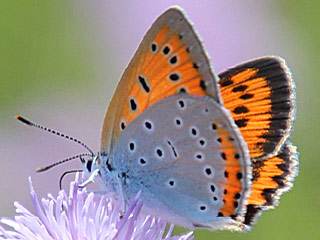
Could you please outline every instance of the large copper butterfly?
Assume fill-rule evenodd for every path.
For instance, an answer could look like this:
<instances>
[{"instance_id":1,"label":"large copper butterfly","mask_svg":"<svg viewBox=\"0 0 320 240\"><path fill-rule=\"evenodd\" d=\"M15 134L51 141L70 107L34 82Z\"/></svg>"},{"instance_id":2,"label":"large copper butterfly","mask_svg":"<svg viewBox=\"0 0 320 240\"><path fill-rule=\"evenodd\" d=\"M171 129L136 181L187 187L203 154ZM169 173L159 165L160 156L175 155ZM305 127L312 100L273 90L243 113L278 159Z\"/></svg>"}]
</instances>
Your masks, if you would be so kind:
<instances>
[{"instance_id":1,"label":"large copper butterfly","mask_svg":"<svg viewBox=\"0 0 320 240\"><path fill-rule=\"evenodd\" d=\"M140 192L145 212L161 217L175 224L190 228L241 230L249 230L261 211L274 208L283 193L289 190L298 171L298 159L296 147L288 141L295 116L295 86L290 72L284 60L278 57L264 57L247 62L229 69L218 75L213 72L204 48L193 28L181 9L174 7L164 12L153 24L144 37L134 56L122 76L106 114L103 126L100 152L84 164L91 177L85 184L92 180L98 181L108 193L112 193L126 204Z\"/></svg>"},{"instance_id":2,"label":"large copper butterfly","mask_svg":"<svg viewBox=\"0 0 320 240\"><path fill-rule=\"evenodd\" d=\"M295 115L295 88L290 71L283 59L276 57L263 57L229 69L218 76L214 74L202 44L189 21L179 8L170 8L157 19L143 39L133 58L123 74L106 114L102 132L100 155L93 164L92 170L97 169L103 183L108 190L123 195L124 199L130 200L140 191L146 211L188 228L227 229L241 230L249 228L262 210L273 208L282 193L290 188L297 173L298 160L296 148L288 141Z\"/></svg>"}]
</instances>

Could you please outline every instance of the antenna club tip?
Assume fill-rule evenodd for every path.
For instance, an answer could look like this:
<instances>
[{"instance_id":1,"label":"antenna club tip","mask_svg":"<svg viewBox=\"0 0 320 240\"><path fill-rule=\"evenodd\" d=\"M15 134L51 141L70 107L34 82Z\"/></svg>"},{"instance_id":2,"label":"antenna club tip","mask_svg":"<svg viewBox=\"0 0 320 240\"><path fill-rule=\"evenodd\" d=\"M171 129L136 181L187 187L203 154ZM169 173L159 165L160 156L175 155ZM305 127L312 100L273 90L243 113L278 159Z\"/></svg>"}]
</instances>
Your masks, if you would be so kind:
<instances>
[{"instance_id":1,"label":"antenna club tip","mask_svg":"<svg viewBox=\"0 0 320 240\"><path fill-rule=\"evenodd\" d=\"M34 171L38 173L43 172L47 170L47 168L39 168Z\"/></svg>"},{"instance_id":2,"label":"antenna club tip","mask_svg":"<svg viewBox=\"0 0 320 240\"><path fill-rule=\"evenodd\" d=\"M25 124L30 126L33 125L30 121L24 118L19 115L16 115L15 118L20 121L24 123L25 123Z\"/></svg>"}]
</instances>

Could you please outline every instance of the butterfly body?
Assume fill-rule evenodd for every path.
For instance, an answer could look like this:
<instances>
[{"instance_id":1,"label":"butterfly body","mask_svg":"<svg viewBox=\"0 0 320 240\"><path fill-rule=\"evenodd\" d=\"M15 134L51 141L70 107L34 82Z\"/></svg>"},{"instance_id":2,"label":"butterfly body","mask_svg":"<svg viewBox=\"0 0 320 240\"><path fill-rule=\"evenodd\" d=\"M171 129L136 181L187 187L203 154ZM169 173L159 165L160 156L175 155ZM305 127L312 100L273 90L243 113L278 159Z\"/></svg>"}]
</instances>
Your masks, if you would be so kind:
<instances>
[{"instance_id":1,"label":"butterfly body","mask_svg":"<svg viewBox=\"0 0 320 240\"><path fill-rule=\"evenodd\" d=\"M102 132L100 153L88 171L93 172L95 168L99 173L99 181L106 190L127 203L139 193L146 213L161 217L179 225L190 228L241 230L249 230L260 213L275 206L283 192L289 190L298 171L298 158L296 149L288 139L293 125L295 106L295 86L288 68L282 59L274 57L265 57L245 63L230 69L218 76L214 74L202 44L192 26L179 8L170 8L157 19L145 36L136 53L123 74L106 114Z\"/></svg>"}]
</instances>

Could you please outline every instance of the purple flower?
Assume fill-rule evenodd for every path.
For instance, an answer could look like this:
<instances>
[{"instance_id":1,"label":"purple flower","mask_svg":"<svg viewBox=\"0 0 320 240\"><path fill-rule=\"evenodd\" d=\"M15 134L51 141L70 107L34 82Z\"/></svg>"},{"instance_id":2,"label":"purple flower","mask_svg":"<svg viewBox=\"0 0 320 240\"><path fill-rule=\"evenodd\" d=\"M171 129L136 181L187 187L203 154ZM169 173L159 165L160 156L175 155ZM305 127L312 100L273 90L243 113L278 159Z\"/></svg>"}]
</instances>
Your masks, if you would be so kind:
<instances>
[{"instance_id":1,"label":"purple flower","mask_svg":"<svg viewBox=\"0 0 320 240\"><path fill-rule=\"evenodd\" d=\"M56 199L49 193L47 199L43 198L40 204L32 185L31 178L29 178L31 193L31 197L36 211L36 215L32 214L25 208L17 202L14 203L17 215L13 219L3 218L0 221L4 225L9 226L10 230L7 230L0 225L0 239L43 239L47 240L54 239L110 239L114 240L149 239L182 240L193 239L193 233L191 232L181 236L171 236L174 226L170 226L166 234L165 227L167 223L159 219L150 216L146 216L141 213L142 203L138 200L139 196L132 202L124 216L120 219L119 214L121 207L121 202L109 200L106 196L92 193L87 193L85 188L79 188L78 183L79 177L77 176L74 182L71 182L69 196L64 190L60 191Z\"/></svg>"}]
</instances>

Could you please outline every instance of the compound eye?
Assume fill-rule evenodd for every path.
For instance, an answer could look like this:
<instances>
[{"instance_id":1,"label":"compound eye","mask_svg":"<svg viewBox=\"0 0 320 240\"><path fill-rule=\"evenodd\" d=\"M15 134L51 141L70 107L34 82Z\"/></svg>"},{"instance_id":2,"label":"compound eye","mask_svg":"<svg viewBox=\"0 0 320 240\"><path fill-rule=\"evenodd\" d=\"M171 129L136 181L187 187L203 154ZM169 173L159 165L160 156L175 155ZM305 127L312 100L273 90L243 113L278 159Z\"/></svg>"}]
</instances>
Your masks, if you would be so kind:
<instances>
[{"instance_id":1,"label":"compound eye","mask_svg":"<svg viewBox=\"0 0 320 240\"><path fill-rule=\"evenodd\" d=\"M92 160L88 160L86 164L86 167L89 172L91 172L92 168L92 165L93 161Z\"/></svg>"}]
</instances>

